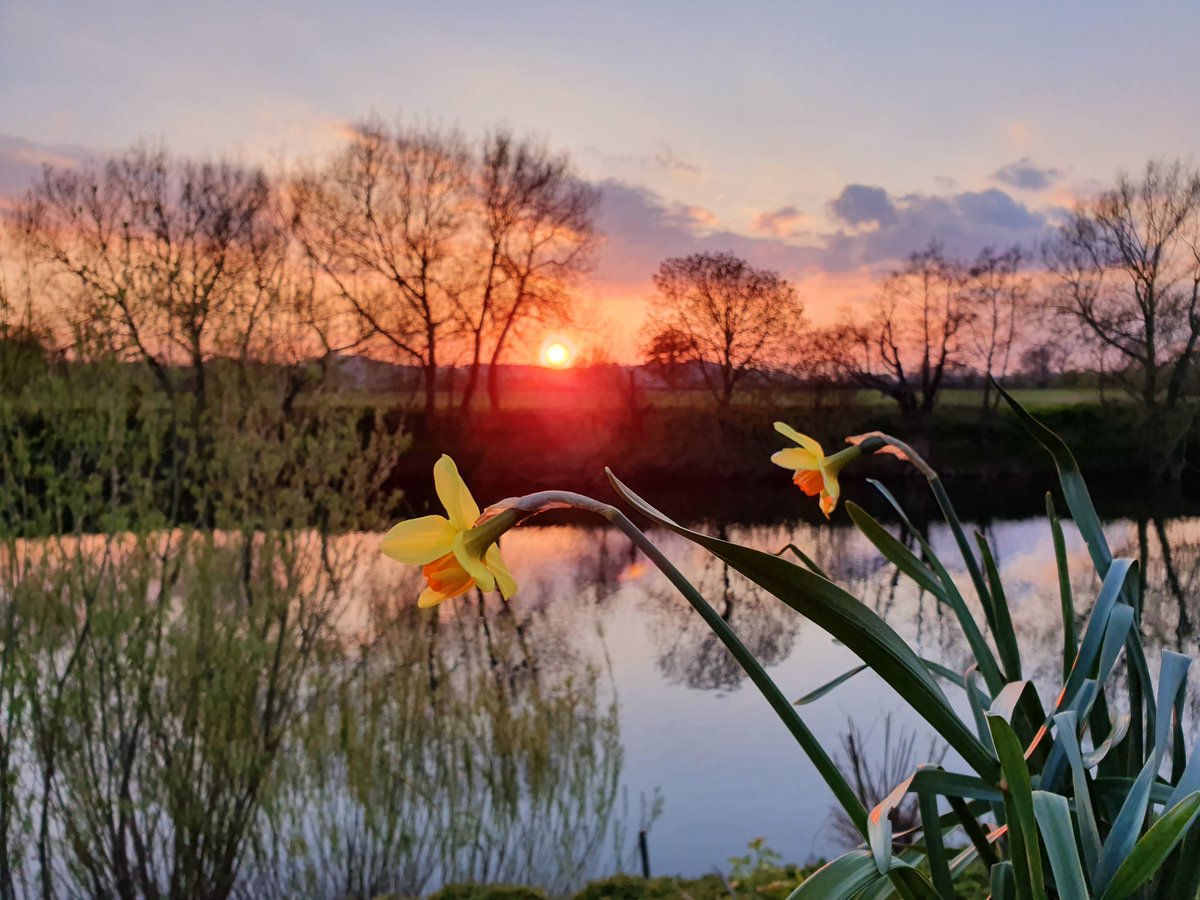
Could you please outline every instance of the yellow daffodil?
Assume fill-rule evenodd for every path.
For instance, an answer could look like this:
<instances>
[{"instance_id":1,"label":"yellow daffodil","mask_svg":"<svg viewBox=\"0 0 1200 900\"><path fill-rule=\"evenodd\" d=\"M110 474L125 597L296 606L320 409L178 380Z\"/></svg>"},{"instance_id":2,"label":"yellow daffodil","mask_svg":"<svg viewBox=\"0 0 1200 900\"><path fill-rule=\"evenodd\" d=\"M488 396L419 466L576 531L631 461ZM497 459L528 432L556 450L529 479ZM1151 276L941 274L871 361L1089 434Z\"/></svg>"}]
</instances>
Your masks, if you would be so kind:
<instances>
[{"instance_id":1,"label":"yellow daffodil","mask_svg":"<svg viewBox=\"0 0 1200 900\"><path fill-rule=\"evenodd\" d=\"M794 442L799 446L780 450L771 456L772 463L794 471L793 482L808 496L820 496L820 508L828 519L836 506L840 493L838 474L845 465L863 453L859 446L853 446L827 457L820 444L812 438L798 432L782 422L777 422L773 424L777 431Z\"/></svg>"},{"instance_id":2,"label":"yellow daffodil","mask_svg":"<svg viewBox=\"0 0 1200 900\"><path fill-rule=\"evenodd\" d=\"M485 592L498 589L506 600L515 593L517 586L502 557L496 539L511 523L492 517L482 522L479 508L450 457L444 454L434 465L435 488L448 516L430 515L398 523L383 537L382 552L390 558L406 564L421 566L427 583L418 600L419 607L430 607L463 594L476 585Z\"/></svg>"}]
</instances>

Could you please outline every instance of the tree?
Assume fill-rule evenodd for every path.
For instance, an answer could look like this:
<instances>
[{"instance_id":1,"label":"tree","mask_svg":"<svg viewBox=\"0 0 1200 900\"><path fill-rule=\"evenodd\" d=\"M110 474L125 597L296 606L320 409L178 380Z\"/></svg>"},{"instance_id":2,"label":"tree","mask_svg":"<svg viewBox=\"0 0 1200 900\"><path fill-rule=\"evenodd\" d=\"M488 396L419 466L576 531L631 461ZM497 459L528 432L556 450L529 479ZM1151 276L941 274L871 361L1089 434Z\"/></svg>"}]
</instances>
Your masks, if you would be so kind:
<instances>
[{"instance_id":1,"label":"tree","mask_svg":"<svg viewBox=\"0 0 1200 900\"><path fill-rule=\"evenodd\" d=\"M599 193L574 175L568 155L551 153L547 147L530 139L518 139L507 129L499 129L485 137L480 148L474 182L482 237L476 284L463 294L465 327L471 346L471 360L461 405L464 410L469 409L477 387L483 356L489 352L488 389L492 409L500 407L498 367L527 322L563 325L569 318L568 289L572 281L589 268L596 235L594 219Z\"/></svg>"},{"instance_id":2,"label":"tree","mask_svg":"<svg viewBox=\"0 0 1200 900\"><path fill-rule=\"evenodd\" d=\"M144 361L169 397L185 390L194 397L193 414L200 417L207 403L209 361L215 356L243 356L256 322L272 299L271 271L278 271L287 235L272 213L270 182L263 171L226 162L199 162L175 159L162 150L138 148L100 163L60 170L49 166L18 207L15 218L19 238L35 261L48 265L51 275L66 278L66 319L76 335L86 335L123 358Z\"/></svg>"},{"instance_id":3,"label":"tree","mask_svg":"<svg viewBox=\"0 0 1200 900\"><path fill-rule=\"evenodd\" d=\"M826 419L842 405L836 401L837 394L846 388L849 380L848 375L853 369L853 337L844 326L835 324L806 331L799 340L794 364L789 367L791 373L803 383L812 405L813 414Z\"/></svg>"},{"instance_id":4,"label":"tree","mask_svg":"<svg viewBox=\"0 0 1200 900\"><path fill-rule=\"evenodd\" d=\"M692 344L688 334L678 328L668 327L654 333L644 348L644 357L647 368L659 377L669 389L678 389L685 380L681 377L687 374L682 370L692 358L691 350Z\"/></svg>"},{"instance_id":5,"label":"tree","mask_svg":"<svg viewBox=\"0 0 1200 900\"><path fill-rule=\"evenodd\" d=\"M905 416L925 415L933 410L948 370L961 361L960 335L970 318L965 289L965 275L962 265L947 258L941 246L935 242L924 250L911 254L904 266L893 271L883 282L867 324L845 323L847 341L855 348L849 362L851 377L865 387L877 390L895 400Z\"/></svg>"},{"instance_id":6,"label":"tree","mask_svg":"<svg viewBox=\"0 0 1200 900\"><path fill-rule=\"evenodd\" d=\"M738 384L750 373L777 362L803 325L803 306L793 286L776 272L756 268L733 254L708 252L664 260L653 278L661 303L652 311L648 323L647 347L678 342L678 335L686 336L683 360L696 363L705 382L721 407L728 407Z\"/></svg>"},{"instance_id":7,"label":"tree","mask_svg":"<svg viewBox=\"0 0 1200 900\"><path fill-rule=\"evenodd\" d=\"M1179 164L1151 161L1138 180L1120 173L1115 185L1089 201L1079 204L1045 247L1044 256L1047 267L1059 280L1050 300L1055 309L1080 328L1093 346L1104 347L1122 358L1126 385L1147 410L1173 410L1180 405L1200 336L1200 174Z\"/></svg>"},{"instance_id":8,"label":"tree","mask_svg":"<svg viewBox=\"0 0 1200 900\"><path fill-rule=\"evenodd\" d=\"M1023 350L1020 361L1020 371L1039 388L1047 388L1053 379L1064 374L1076 348L1074 342L1069 340L1056 340L1052 338L1037 341Z\"/></svg>"},{"instance_id":9,"label":"tree","mask_svg":"<svg viewBox=\"0 0 1200 900\"><path fill-rule=\"evenodd\" d=\"M1019 341L1030 305L1031 279L1020 271L1028 258L1020 246L1014 246L1002 252L989 247L983 249L967 272L966 299L972 314L969 320L969 332L972 339L972 353L977 367L984 375L982 407L985 412L993 412L1001 397L992 391L992 377L1002 378L1007 374L1014 350Z\"/></svg>"},{"instance_id":10,"label":"tree","mask_svg":"<svg viewBox=\"0 0 1200 900\"><path fill-rule=\"evenodd\" d=\"M470 155L460 134L433 127L385 126L376 120L354 126L347 146L334 155L323 168L300 172L291 184L294 232L324 285L346 304L360 328L360 345L380 344L417 364L423 372L426 416L436 410L438 364L446 331L453 328L464 277L464 230L469 207Z\"/></svg>"}]
</instances>

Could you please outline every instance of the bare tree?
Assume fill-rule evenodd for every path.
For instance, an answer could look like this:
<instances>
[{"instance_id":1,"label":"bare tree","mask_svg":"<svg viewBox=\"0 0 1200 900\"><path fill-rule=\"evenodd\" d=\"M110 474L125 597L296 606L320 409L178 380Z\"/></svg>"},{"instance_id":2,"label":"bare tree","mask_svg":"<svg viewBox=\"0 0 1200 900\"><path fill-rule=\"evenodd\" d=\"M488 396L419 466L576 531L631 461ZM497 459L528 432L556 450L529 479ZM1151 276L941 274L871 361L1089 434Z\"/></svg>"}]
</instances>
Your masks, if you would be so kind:
<instances>
[{"instance_id":1,"label":"bare tree","mask_svg":"<svg viewBox=\"0 0 1200 900\"><path fill-rule=\"evenodd\" d=\"M837 394L850 386L854 345L852 336L844 326L835 324L806 331L799 338L795 361L790 370L803 384L811 402L814 414L827 417L842 405L835 401Z\"/></svg>"},{"instance_id":2,"label":"bare tree","mask_svg":"<svg viewBox=\"0 0 1200 900\"><path fill-rule=\"evenodd\" d=\"M652 335L643 350L646 367L652 372L670 389L677 389L683 385L685 373L684 368L693 360L691 340L686 332L674 327L667 327Z\"/></svg>"},{"instance_id":3,"label":"bare tree","mask_svg":"<svg viewBox=\"0 0 1200 900\"><path fill-rule=\"evenodd\" d=\"M750 372L775 364L803 326L803 306L794 287L776 272L756 268L733 254L708 252L664 260L653 278L661 301L649 315L647 347L652 347L673 332L672 340L686 335L686 361L696 363L705 382L721 407L729 406L735 389Z\"/></svg>"},{"instance_id":4,"label":"bare tree","mask_svg":"<svg viewBox=\"0 0 1200 900\"><path fill-rule=\"evenodd\" d=\"M430 416L436 408L439 354L446 331L453 327L463 280L464 225L469 203L470 156L462 137L455 132L432 127L386 126L376 120L354 126L348 144L321 169L301 172L291 185L295 232L306 254L329 288L348 305L359 325L362 345L381 344L419 366L424 374L425 412Z\"/></svg>"},{"instance_id":5,"label":"bare tree","mask_svg":"<svg viewBox=\"0 0 1200 900\"><path fill-rule=\"evenodd\" d=\"M925 415L933 410L948 370L961 361L960 336L970 317L965 291L965 275L962 265L948 258L937 242L910 256L904 266L892 272L883 282L871 318L866 324L845 323L847 338L855 348L850 364L853 380L894 399L905 416Z\"/></svg>"},{"instance_id":6,"label":"bare tree","mask_svg":"<svg viewBox=\"0 0 1200 900\"><path fill-rule=\"evenodd\" d=\"M999 394L992 391L992 377L1003 378L1007 373L1029 309L1032 280L1021 271L1028 258L1020 246L1014 246L1002 252L990 247L984 248L969 269L966 288L967 300L972 313L969 324L974 362L984 376L982 402L984 412L991 413L999 402Z\"/></svg>"},{"instance_id":7,"label":"bare tree","mask_svg":"<svg viewBox=\"0 0 1200 900\"><path fill-rule=\"evenodd\" d=\"M471 345L471 360L461 404L468 410L477 388L484 353L489 351L488 388L492 409L500 408L499 365L526 323L563 324L569 319L568 290L573 280L589 267L596 236L594 218L599 193L576 177L566 154L553 154L543 145L529 139L518 139L503 128L485 137L479 155L476 191L483 236L479 275L472 291L464 292L466 329Z\"/></svg>"},{"instance_id":8,"label":"bare tree","mask_svg":"<svg viewBox=\"0 0 1200 900\"><path fill-rule=\"evenodd\" d=\"M1123 359L1126 385L1146 409L1176 409L1184 393L1200 333L1200 174L1178 163L1151 161L1137 181L1122 172L1113 187L1077 207L1045 247L1045 263L1059 281L1050 299L1056 309L1080 327L1092 344L1107 348Z\"/></svg>"},{"instance_id":9,"label":"bare tree","mask_svg":"<svg viewBox=\"0 0 1200 900\"><path fill-rule=\"evenodd\" d=\"M19 236L34 259L49 264L53 273L66 277L70 306L65 312L73 331L95 335L105 346L128 358L144 360L163 389L173 397L182 386L177 367L187 366L186 387L194 394L196 415L205 409L207 394L207 362L216 356L242 356L270 294L269 272L281 254L284 233L271 211L271 186L263 171L226 162L196 162L172 159L165 151L140 148L100 163L59 170L49 166L18 207L15 219Z\"/></svg>"}]
</instances>

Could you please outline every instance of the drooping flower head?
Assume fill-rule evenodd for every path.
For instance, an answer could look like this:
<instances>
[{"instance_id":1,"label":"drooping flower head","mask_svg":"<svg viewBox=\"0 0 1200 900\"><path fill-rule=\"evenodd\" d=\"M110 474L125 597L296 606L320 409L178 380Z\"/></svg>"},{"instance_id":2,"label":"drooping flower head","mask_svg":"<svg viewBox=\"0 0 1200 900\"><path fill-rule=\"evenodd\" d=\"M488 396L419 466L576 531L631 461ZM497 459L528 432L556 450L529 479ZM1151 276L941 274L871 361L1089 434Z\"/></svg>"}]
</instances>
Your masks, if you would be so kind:
<instances>
[{"instance_id":1,"label":"drooping flower head","mask_svg":"<svg viewBox=\"0 0 1200 900\"><path fill-rule=\"evenodd\" d=\"M777 431L799 445L778 451L771 456L772 463L794 471L793 482L808 496L820 496L820 508L828 519L831 515L841 494L837 475L845 465L862 454L862 450L857 446L853 446L827 457L820 444L814 439L799 432L782 422L777 422L773 424Z\"/></svg>"},{"instance_id":2,"label":"drooping flower head","mask_svg":"<svg viewBox=\"0 0 1200 900\"><path fill-rule=\"evenodd\" d=\"M405 564L421 566L427 585L418 598L419 607L430 607L463 594L476 585L485 592L499 589L505 601L515 593L517 586L502 557L496 540L507 526L493 517L481 522L480 510L450 457L444 454L433 467L436 492L448 515L430 515L400 522L389 530L382 540L382 552L390 558Z\"/></svg>"}]
</instances>

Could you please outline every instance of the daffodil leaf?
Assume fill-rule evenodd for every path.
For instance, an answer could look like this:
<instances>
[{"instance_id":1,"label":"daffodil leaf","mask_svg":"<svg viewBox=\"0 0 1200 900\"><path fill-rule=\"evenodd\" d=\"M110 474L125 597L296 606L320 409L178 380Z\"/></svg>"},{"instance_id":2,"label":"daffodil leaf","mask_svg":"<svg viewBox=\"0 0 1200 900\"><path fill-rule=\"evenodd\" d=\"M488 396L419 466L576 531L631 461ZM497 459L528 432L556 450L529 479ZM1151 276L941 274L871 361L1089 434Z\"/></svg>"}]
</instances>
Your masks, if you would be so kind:
<instances>
[{"instance_id":1,"label":"daffodil leaf","mask_svg":"<svg viewBox=\"0 0 1200 900\"><path fill-rule=\"evenodd\" d=\"M634 493L609 472L609 477L618 493L636 509L660 525L700 545L845 644L904 698L919 715L926 719L978 774L988 777L997 774L998 765L984 746L959 718L928 669L906 642L877 614L840 587L806 569L774 555L695 532L676 523Z\"/></svg>"}]
</instances>

